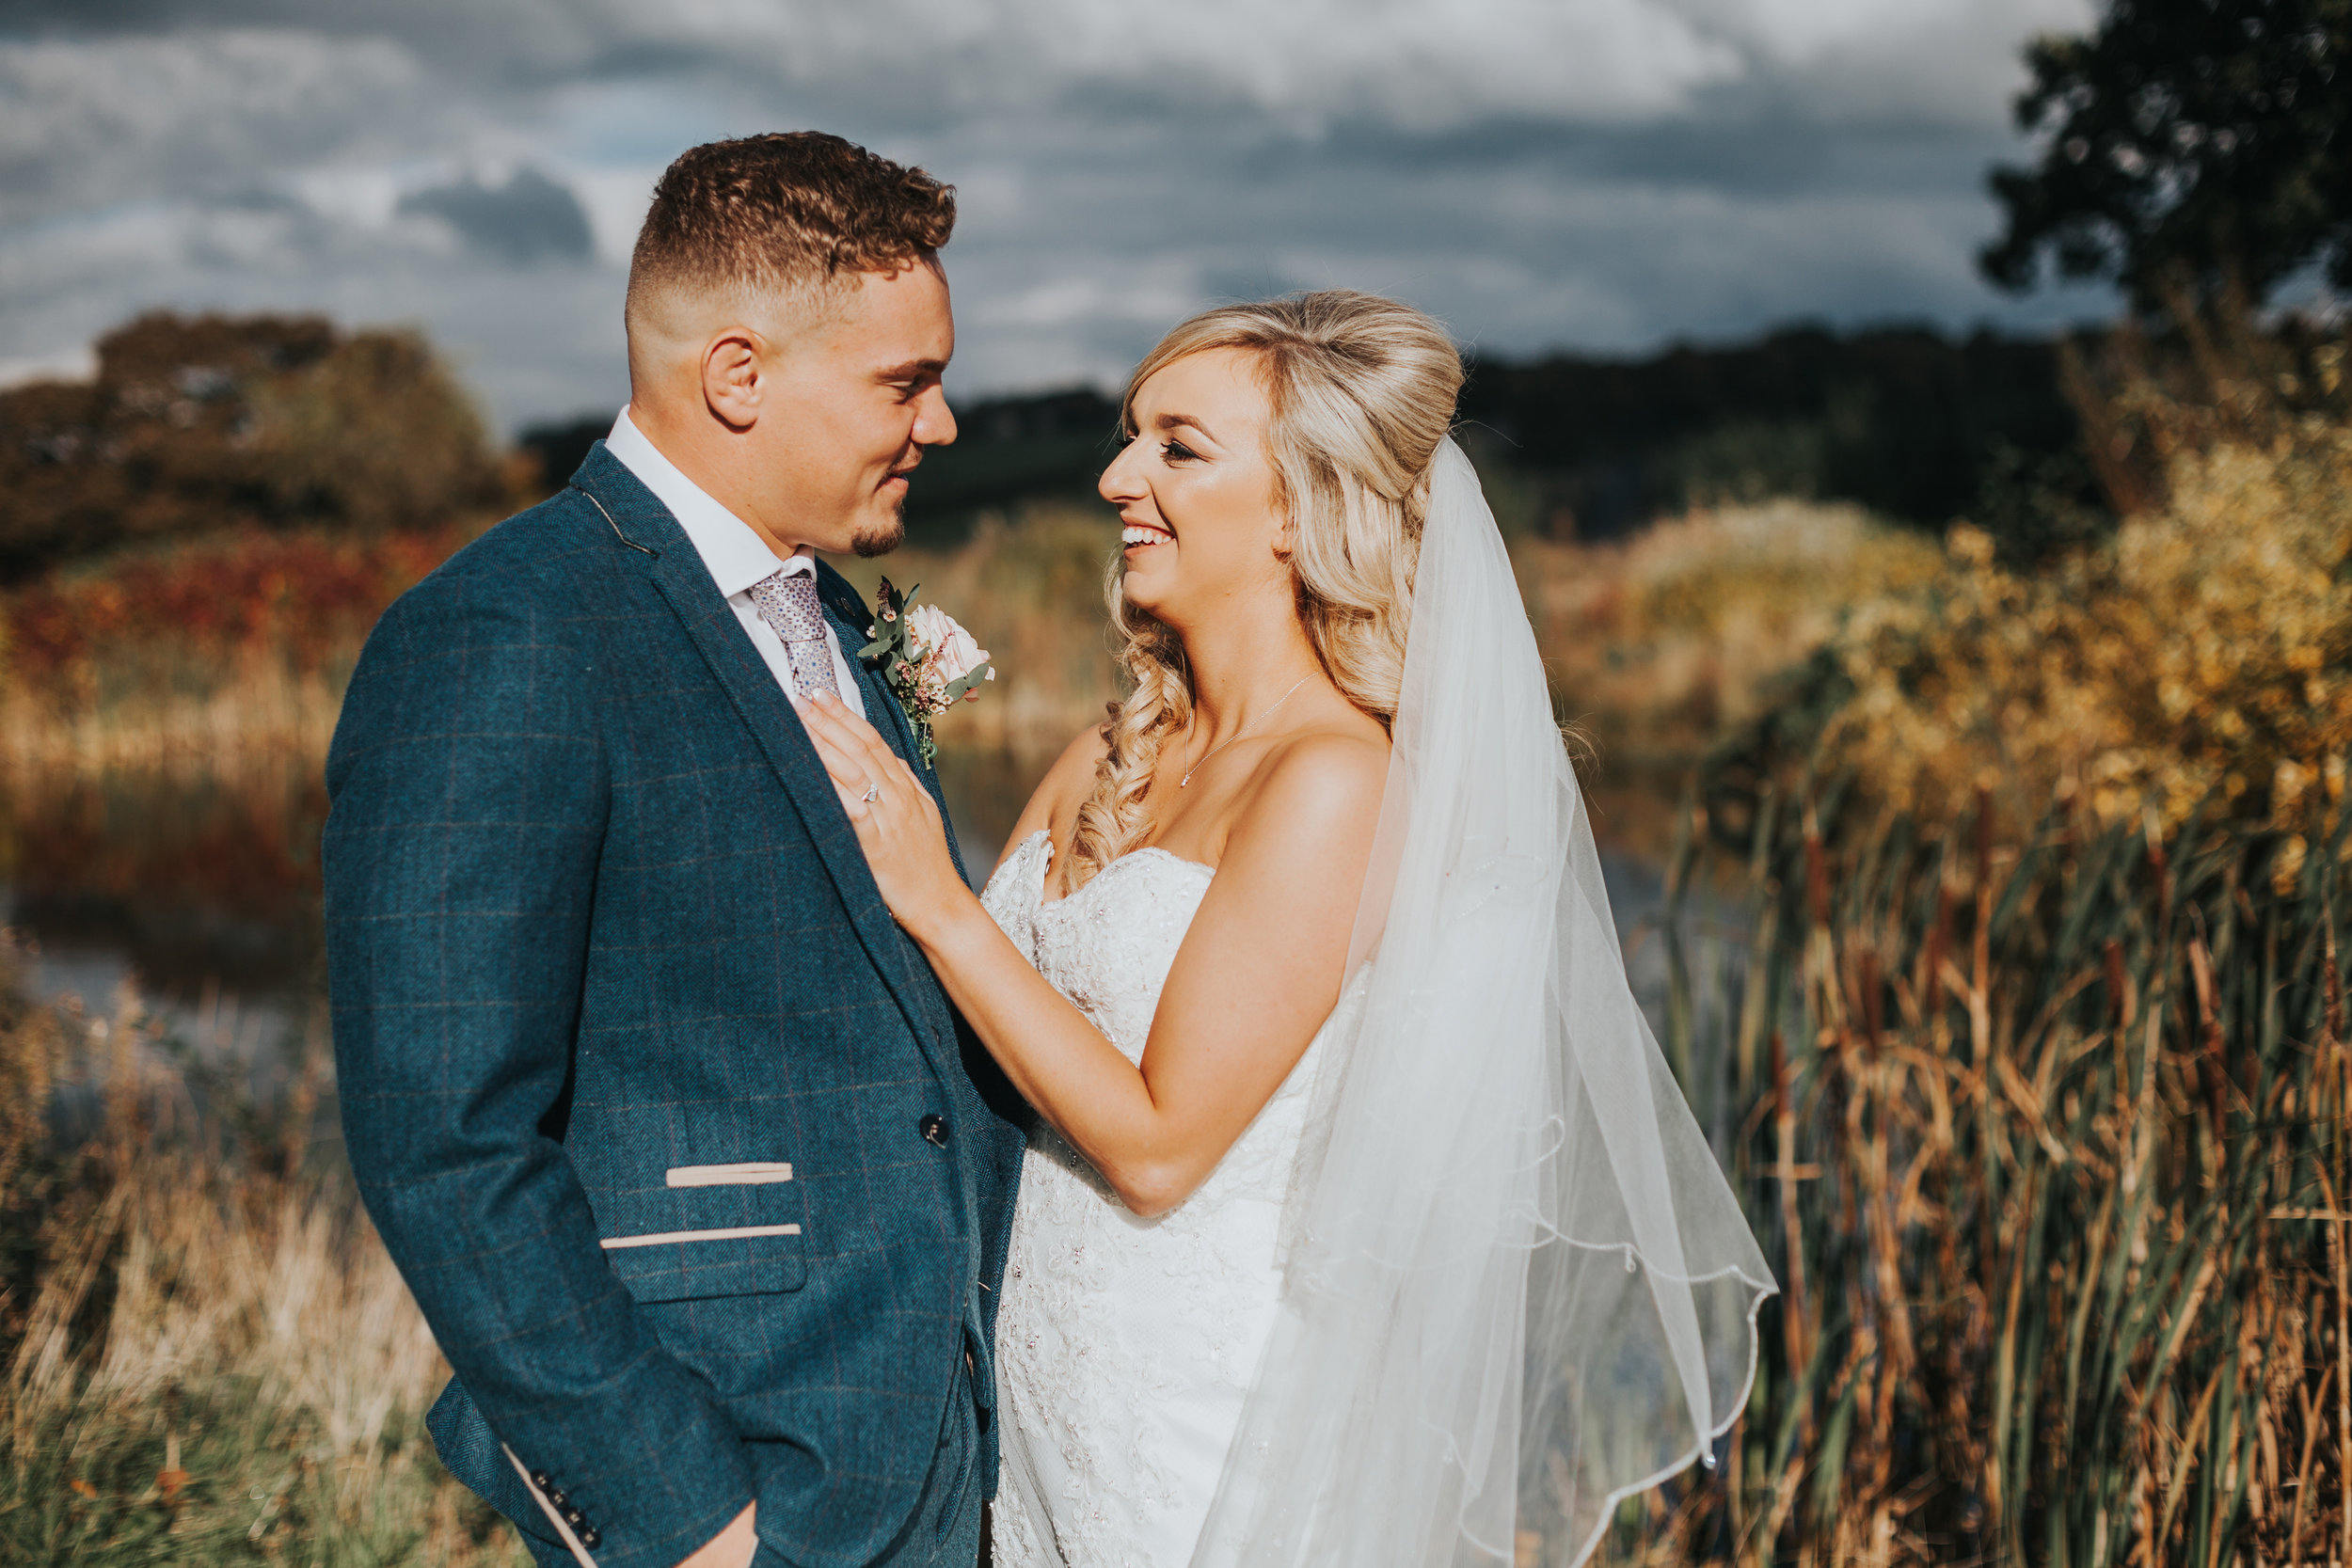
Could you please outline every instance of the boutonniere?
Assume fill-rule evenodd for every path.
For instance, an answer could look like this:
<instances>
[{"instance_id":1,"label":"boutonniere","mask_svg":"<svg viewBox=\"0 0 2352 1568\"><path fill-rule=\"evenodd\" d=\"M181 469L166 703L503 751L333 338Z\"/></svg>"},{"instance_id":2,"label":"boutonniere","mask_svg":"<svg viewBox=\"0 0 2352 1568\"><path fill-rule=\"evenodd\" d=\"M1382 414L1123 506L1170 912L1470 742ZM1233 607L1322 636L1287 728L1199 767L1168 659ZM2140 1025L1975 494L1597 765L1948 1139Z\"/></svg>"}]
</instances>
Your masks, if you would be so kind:
<instances>
[{"instance_id":1,"label":"boutonniere","mask_svg":"<svg viewBox=\"0 0 2352 1568\"><path fill-rule=\"evenodd\" d=\"M868 629L869 642L861 652L860 658L875 665L908 718L920 747L923 763L930 767L937 753L930 722L959 701L977 698L979 685L995 677L988 654L955 620L934 605L909 606L920 585L901 595L885 577L881 582L876 596L877 620Z\"/></svg>"}]
</instances>

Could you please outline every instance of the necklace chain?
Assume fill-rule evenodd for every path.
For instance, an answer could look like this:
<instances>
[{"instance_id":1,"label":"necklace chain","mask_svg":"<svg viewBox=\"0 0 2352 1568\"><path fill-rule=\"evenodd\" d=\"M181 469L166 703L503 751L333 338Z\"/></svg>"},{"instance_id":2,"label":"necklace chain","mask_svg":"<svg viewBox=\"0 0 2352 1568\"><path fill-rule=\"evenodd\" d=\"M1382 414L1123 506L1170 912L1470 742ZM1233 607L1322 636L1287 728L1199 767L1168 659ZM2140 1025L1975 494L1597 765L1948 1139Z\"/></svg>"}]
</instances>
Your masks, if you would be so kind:
<instances>
[{"instance_id":1,"label":"necklace chain","mask_svg":"<svg viewBox=\"0 0 2352 1568\"><path fill-rule=\"evenodd\" d=\"M1257 722L1271 716L1293 694L1311 677L1311 673L1302 677L1269 707L1238 729L1232 736L1213 747L1187 769L1180 779L1179 789L1188 786L1190 780L1208 761L1224 749L1244 736Z\"/></svg>"}]
</instances>

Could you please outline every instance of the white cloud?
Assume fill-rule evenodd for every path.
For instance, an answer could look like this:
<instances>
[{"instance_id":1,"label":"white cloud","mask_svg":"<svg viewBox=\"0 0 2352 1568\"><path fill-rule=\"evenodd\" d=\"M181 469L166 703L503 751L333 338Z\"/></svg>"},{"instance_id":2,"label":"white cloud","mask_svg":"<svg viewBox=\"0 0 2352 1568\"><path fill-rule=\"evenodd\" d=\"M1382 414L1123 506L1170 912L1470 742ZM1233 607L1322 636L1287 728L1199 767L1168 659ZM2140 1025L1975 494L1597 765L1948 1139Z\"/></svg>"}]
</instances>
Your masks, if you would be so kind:
<instances>
[{"instance_id":1,"label":"white cloud","mask_svg":"<svg viewBox=\"0 0 2352 1568\"><path fill-rule=\"evenodd\" d=\"M1114 380L1173 318L1214 298L1339 282L1399 292L1494 353L1565 344L1637 349L1678 333L1740 334L1789 315L2038 318L2054 304L2008 305L1973 278L1968 253L1993 226L1981 169L2012 145L2002 129L2021 40L2041 26L2081 24L2089 0L1207 0L1178 8L1095 0L339 0L318 27L79 35L0 44L0 366L54 362L140 308L324 309L349 322L417 322L454 354L506 425L615 404L624 394L618 302L627 258L655 179L677 150L725 134L821 124L958 182L962 217L949 259L961 326L956 391ZM401 213L404 198L437 186L503 187L518 169L561 182L589 220L592 256L520 265L464 245L448 223Z\"/></svg>"},{"instance_id":2,"label":"white cloud","mask_svg":"<svg viewBox=\"0 0 2352 1568\"><path fill-rule=\"evenodd\" d=\"M1501 114L1581 121L1631 119L1680 109L1694 90L1736 76L1740 55L1661 0L1199 0L1183 7L1138 7L1120 0L871 0L850 7L830 0L681 0L655 10L631 0L596 0L571 11L571 27L606 52L699 52L733 71L836 98L882 96L915 118L1057 111L1082 102L1098 113L1157 112L1173 103L1240 105L1301 127L1349 118L1428 129Z\"/></svg>"},{"instance_id":3,"label":"white cloud","mask_svg":"<svg viewBox=\"0 0 2352 1568\"><path fill-rule=\"evenodd\" d=\"M194 186L216 192L262 185L277 172L399 141L412 146L430 87L415 57L398 44L379 40L344 40L284 30L207 32L87 40L58 39L0 44L0 222L16 224L50 212L76 210Z\"/></svg>"},{"instance_id":4,"label":"white cloud","mask_svg":"<svg viewBox=\"0 0 2352 1568\"><path fill-rule=\"evenodd\" d=\"M2095 21L2092 0L1661 0L1674 6L1704 31L1737 46L1746 58L1741 84L1797 116L1830 119L1883 118L1976 126L2005 124L2009 99L2024 80L2018 50L2025 40L2043 31L2084 31Z\"/></svg>"}]
</instances>

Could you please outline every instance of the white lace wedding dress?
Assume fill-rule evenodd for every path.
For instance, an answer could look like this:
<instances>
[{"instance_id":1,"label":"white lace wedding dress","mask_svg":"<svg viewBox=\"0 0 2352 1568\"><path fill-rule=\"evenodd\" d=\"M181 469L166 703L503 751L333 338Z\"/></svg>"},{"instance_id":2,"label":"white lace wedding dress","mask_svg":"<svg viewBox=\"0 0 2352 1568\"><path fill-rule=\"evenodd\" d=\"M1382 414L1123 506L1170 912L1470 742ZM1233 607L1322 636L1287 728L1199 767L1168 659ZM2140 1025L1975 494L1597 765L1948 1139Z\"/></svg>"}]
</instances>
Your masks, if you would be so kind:
<instances>
[{"instance_id":1,"label":"white lace wedding dress","mask_svg":"<svg viewBox=\"0 0 2352 1568\"><path fill-rule=\"evenodd\" d=\"M1313 1070L1333 1025L1327 1022L1280 1089L1193 1196L1156 1220L1136 1217L1072 1146L1041 1124L1025 1156L997 1322L997 1377L1006 1464L993 1515L993 1560L1003 1568L1185 1568L1216 1490L1253 1372L1275 1323L1280 1278L1275 1259L1282 1210L1306 1118ZM1066 898L1041 898L1053 847L1042 832L1022 844L988 882L983 905L1037 969L1130 1059L1140 1061L1163 983L1215 872L1159 849L1131 851Z\"/></svg>"}]
</instances>

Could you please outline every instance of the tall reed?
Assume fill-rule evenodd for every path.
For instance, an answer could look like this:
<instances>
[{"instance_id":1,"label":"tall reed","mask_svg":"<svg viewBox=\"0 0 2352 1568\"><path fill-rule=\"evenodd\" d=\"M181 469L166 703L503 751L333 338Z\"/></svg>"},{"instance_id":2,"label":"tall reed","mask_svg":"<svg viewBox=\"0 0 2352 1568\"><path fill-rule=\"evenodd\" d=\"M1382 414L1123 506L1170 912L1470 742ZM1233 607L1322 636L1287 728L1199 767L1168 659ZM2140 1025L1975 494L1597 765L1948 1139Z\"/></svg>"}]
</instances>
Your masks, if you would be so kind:
<instances>
[{"instance_id":1,"label":"tall reed","mask_svg":"<svg viewBox=\"0 0 2352 1568\"><path fill-rule=\"evenodd\" d=\"M1636 1560L2313 1564L2352 1562L2344 1470L2351 1452L2352 1172L2340 912L2352 809L2313 800L2304 835L2327 852L2289 855L2287 833L2215 826L2098 828L2087 810L2060 811L2020 843L2004 841L1989 798L1970 816L1920 824L1891 816L1839 834L1836 790L1781 808L1767 798L1750 832L1750 924L1704 1039L1688 923L1670 906L1662 926L1683 998L1667 1008L1668 1048L1722 1142L1787 1292L1769 1308L1756 1392L1714 1474L1629 1511L1615 1555ZM1691 887L1703 832L1686 835L1669 902Z\"/></svg>"}]
</instances>

